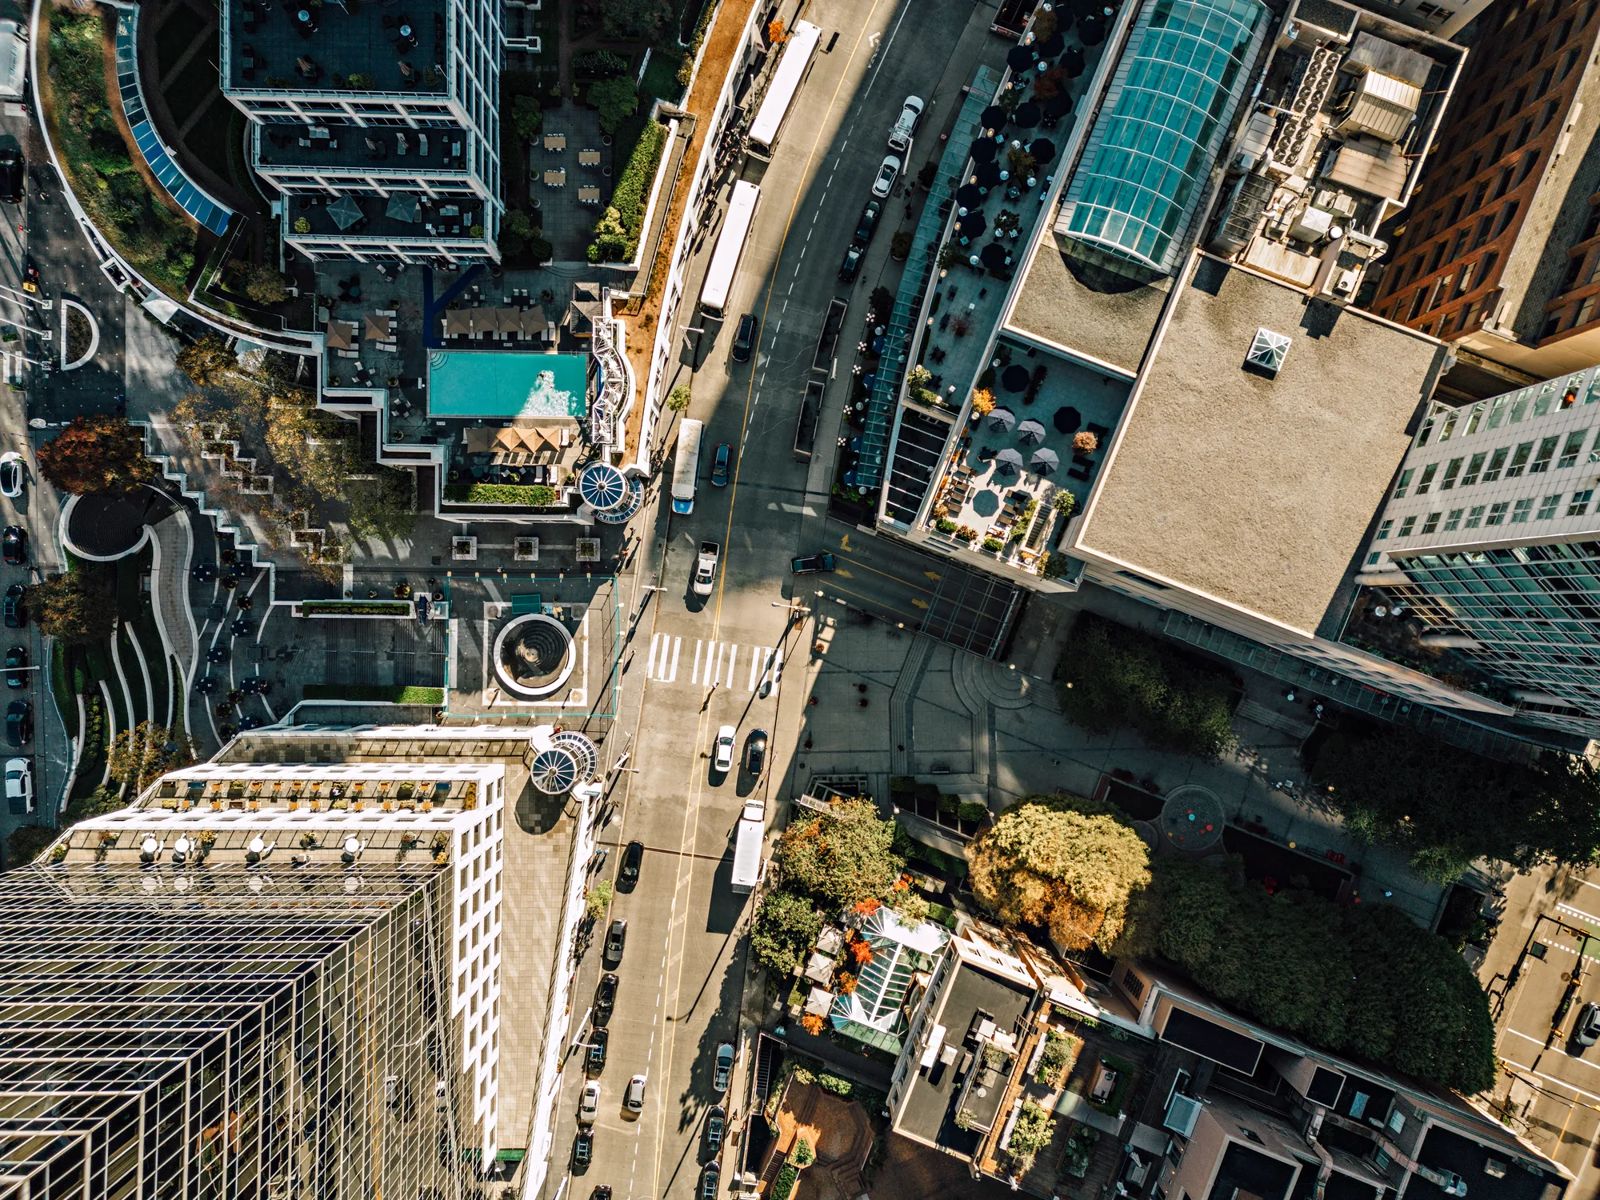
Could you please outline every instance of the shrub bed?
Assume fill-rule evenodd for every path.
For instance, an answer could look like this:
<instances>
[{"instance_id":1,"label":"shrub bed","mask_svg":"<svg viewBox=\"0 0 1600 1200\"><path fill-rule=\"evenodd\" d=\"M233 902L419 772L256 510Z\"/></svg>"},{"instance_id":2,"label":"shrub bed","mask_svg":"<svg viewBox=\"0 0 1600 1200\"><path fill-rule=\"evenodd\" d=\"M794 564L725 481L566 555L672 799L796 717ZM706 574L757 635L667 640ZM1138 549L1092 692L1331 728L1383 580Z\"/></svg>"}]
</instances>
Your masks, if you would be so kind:
<instances>
[{"instance_id":1,"label":"shrub bed","mask_svg":"<svg viewBox=\"0 0 1600 1200\"><path fill-rule=\"evenodd\" d=\"M464 503L518 505L530 507L547 507L555 504L557 496L554 489L546 485L523 485L487 483L449 484L445 490L445 498L450 501Z\"/></svg>"},{"instance_id":2,"label":"shrub bed","mask_svg":"<svg viewBox=\"0 0 1600 1200\"><path fill-rule=\"evenodd\" d=\"M438 706L444 702L444 689L439 687L402 685L334 684L306 684L304 691L304 699L324 699Z\"/></svg>"},{"instance_id":3,"label":"shrub bed","mask_svg":"<svg viewBox=\"0 0 1600 1200\"><path fill-rule=\"evenodd\" d=\"M410 601L304 601L299 606L299 615L378 615L406 617L412 615L413 607Z\"/></svg>"},{"instance_id":4,"label":"shrub bed","mask_svg":"<svg viewBox=\"0 0 1600 1200\"><path fill-rule=\"evenodd\" d=\"M650 121L645 124L613 191L609 206L596 225L594 241L588 246L587 256L590 262L626 262L632 259L638 250L651 189L667 138L667 128L658 122Z\"/></svg>"}]
</instances>

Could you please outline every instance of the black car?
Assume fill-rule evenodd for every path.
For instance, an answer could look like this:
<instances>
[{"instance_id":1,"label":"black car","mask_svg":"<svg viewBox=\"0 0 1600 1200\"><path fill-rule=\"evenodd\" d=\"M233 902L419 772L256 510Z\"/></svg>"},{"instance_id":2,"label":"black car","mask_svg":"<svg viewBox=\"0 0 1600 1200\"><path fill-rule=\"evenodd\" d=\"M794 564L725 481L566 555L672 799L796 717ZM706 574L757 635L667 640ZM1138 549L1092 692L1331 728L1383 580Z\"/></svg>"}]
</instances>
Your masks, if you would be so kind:
<instances>
[{"instance_id":1,"label":"black car","mask_svg":"<svg viewBox=\"0 0 1600 1200\"><path fill-rule=\"evenodd\" d=\"M793 573L802 574L825 572L832 572L836 569L837 561L835 556L827 551L814 554L791 558L791 569Z\"/></svg>"},{"instance_id":2,"label":"black car","mask_svg":"<svg viewBox=\"0 0 1600 1200\"><path fill-rule=\"evenodd\" d=\"M853 240L864 248L870 242L882 211L882 201L873 198L867 202L860 216Z\"/></svg>"},{"instance_id":3,"label":"black car","mask_svg":"<svg viewBox=\"0 0 1600 1200\"><path fill-rule=\"evenodd\" d=\"M612 1200L613 1190L610 1185L598 1185L592 1190L590 1200Z\"/></svg>"},{"instance_id":4,"label":"black car","mask_svg":"<svg viewBox=\"0 0 1600 1200\"><path fill-rule=\"evenodd\" d=\"M603 1072L607 1059L609 1036L607 1029L599 1028L591 1032L586 1055L586 1069L588 1073L597 1075Z\"/></svg>"},{"instance_id":5,"label":"black car","mask_svg":"<svg viewBox=\"0 0 1600 1200\"><path fill-rule=\"evenodd\" d=\"M721 443L716 448L714 453L710 479L712 487L727 487L730 479L731 451L731 445L727 443Z\"/></svg>"},{"instance_id":6,"label":"black car","mask_svg":"<svg viewBox=\"0 0 1600 1200\"><path fill-rule=\"evenodd\" d=\"M29 664L28 649L22 645L13 645L7 649L4 659L4 665L6 669L6 686L12 689L20 689L26 686L26 675L24 670Z\"/></svg>"},{"instance_id":7,"label":"black car","mask_svg":"<svg viewBox=\"0 0 1600 1200\"><path fill-rule=\"evenodd\" d=\"M839 281L852 284L858 276L865 252L863 247L853 244L848 248L838 272Z\"/></svg>"},{"instance_id":8,"label":"black car","mask_svg":"<svg viewBox=\"0 0 1600 1200\"><path fill-rule=\"evenodd\" d=\"M699 1194L702 1200L716 1200L720 1179L720 1168L717 1163L713 1162L706 1165L702 1171Z\"/></svg>"},{"instance_id":9,"label":"black car","mask_svg":"<svg viewBox=\"0 0 1600 1200\"><path fill-rule=\"evenodd\" d=\"M622 890L629 891L636 885L639 879L644 849L643 843L636 840L626 846L621 863L618 882Z\"/></svg>"},{"instance_id":10,"label":"black car","mask_svg":"<svg viewBox=\"0 0 1600 1200\"><path fill-rule=\"evenodd\" d=\"M768 746L768 732L762 729L755 729L747 738L744 767L748 775L758 780L764 769Z\"/></svg>"},{"instance_id":11,"label":"black car","mask_svg":"<svg viewBox=\"0 0 1600 1200\"><path fill-rule=\"evenodd\" d=\"M23 154L15 147L0 148L0 201L12 204L22 203L25 173Z\"/></svg>"},{"instance_id":12,"label":"black car","mask_svg":"<svg viewBox=\"0 0 1600 1200\"><path fill-rule=\"evenodd\" d=\"M619 965L624 953L627 929L627 924L625 920L620 918L612 921L605 943L603 955L605 962L612 965Z\"/></svg>"},{"instance_id":13,"label":"black car","mask_svg":"<svg viewBox=\"0 0 1600 1200\"><path fill-rule=\"evenodd\" d=\"M704 1131L703 1158L707 1160L715 1159L720 1152L726 1129L726 1111L721 1105L714 1105L708 1111Z\"/></svg>"},{"instance_id":14,"label":"black car","mask_svg":"<svg viewBox=\"0 0 1600 1200\"><path fill-rule=\"evenodd\" d=\"M6 734L8 742L14 747L21 747L31 743L33 732L33 721L31 703L26 700L15 700L9 704L6 715Z\"/></svg>"},{"instance_id":15,"label":"black car","mask_svg":"<svg viewBox=\"0 0 1600 1200\"><path fill-rule=\"evenodd\" d=\"M575 1168L586 1168L592 1160L593 1136L592 1131L587 1128L581 1128L576 1135L573 1147L573 1163Z\"/></svg>"},{"instance_id":16,"label":"black car","mask_svg":"<svg viewBox=\"0 0 1600 1200\"><path fill-rule=\"evenodd\" d=\"M619 979L615 973L606 972L601 977L596 989L594 1004L596 1018L608 1018L614 1008Z\"/></svg>"},{"instance_id":17,"label":"black car","mask_svg":"<svg viewBox=\"0 0 1600 1200\"><path fill-rule=\"evenodd\" d=\"M747 313L742 316L738 325L732 348L733 361L742 363L749 361L755 344L758 327L758 321L754 314Z\"/></svg>"},{"instance_id":18,"label":"black car","mask_svg":"<svg viewBox=\"0 0 1600 1200\"><path fill-rule=\"evenodd\" d=\"M3 610L3 623L6 628L19 629L27 626L27 612L25 598L26 587L19 583L14 583L7 588L0 604L0 610Z\"/></svg>"},{"instance_id":19,"label":"black car","mask_svg":"<svg viewBox=\"0 0 1600 1200\"><path fill-rule=\"evenodd\" d=\"M27 560L27 533L22 527L13 525L5 527L3 533L0 533L0 555L7 565L24 565Z\"/></svg>"}]
</instances>

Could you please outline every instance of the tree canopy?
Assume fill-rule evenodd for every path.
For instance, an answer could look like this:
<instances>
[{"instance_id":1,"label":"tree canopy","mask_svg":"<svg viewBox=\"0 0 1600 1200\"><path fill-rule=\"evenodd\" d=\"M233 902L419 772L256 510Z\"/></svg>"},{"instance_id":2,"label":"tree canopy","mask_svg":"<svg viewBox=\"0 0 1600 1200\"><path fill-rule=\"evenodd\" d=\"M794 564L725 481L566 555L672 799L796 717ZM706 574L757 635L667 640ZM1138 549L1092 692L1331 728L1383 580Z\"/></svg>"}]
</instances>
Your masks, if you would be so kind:
<instances>
[{"instance_id":1,"label":"tree canopy","mask_svg":"<svg viewBox=\"0 0 1600 1200\"><path fill-rule=\"evenodd\" d=\"M821 930L823 918L813 902L806 897L776 888L766 894L756 912L751 931L751 948L758 962L780 977L792 974L800 963L801 957L814 942Z\"/></svg>"},{"instance_id":2,"label":"tree canopy","mask_svg":"<svg viewBox=\"0 0 1600 1200\"><path fill-rule=\"evenodd\" d=\"M177 365L197 386L205 387L219 384L238 367L238 362L225 340L218 334L208 333L195 342L185 346L178 352L176 359Z\"/></svg>"},{"instance_id":3,"label":"tree canopy","mask_svg":"<svg viewBox=\"0 0 1600 1200\"><path fill-rule=\"evenodd\" d=\"M829 912L838 913L867 898L887 898L901 873L904 861L893 852L895 823L880 817L872 800L859 798L834 802L827 814L811 814L792 820L779 840L773 858L785 888L807 894Z\"/></svg>"},{"instance_id":4,"label":"tree canopy","mask_svg":"<svg viewBox=\"0 0 1600 1200\"><path fill-rule=\"evenodd\" d=\"M1600 859L1600 777L1585 760L1562 756L1531 764L1495 761L1427 738L1403 726L1347 724L1329 737L1317 755L1312 777L1315 786L1341 814L1352 833L1411 851L1413 868L1433 879L1449 882L1479 857L1500 860L1524 870L1546 860L1588 865Z\"/></svg>"},{"instance_id":5,"label":"tree canopy","mask_svg":"<svg viewBox=\"0 0 1600 1200\"><path fill-rule=\"evenodd\" d=\"M146 457L141 434L123 418L112 416L78 416L52 440L40 446L37 455L40 471L53 486L72 494L133 490L154 479L157 473L154 463Z\"/></svg>"},{"instance_id":6,"label":"tree canopy","mask_svg":"<svg viewBox=\"0 0 1600 1200\"><path fill-rule=\"evenodd\" d=\"M967 847L974 896L997 917L1006 923L1045 926L1058 946L1066 950L1081 950L1094 943L1107 949L1121 935L1130 894L1149 885L1149 848L1111 806L1073 797L1035 797L1009 809Z\"/></svg>"},{"instance_id":7,"label":"tree canopy","mask_svg":"<svg viewBox=\"0 0 1600 1200\"><path fill-rule=\"evenodd\" d=\"M614 135L623 120L634 113L640 107L637 89L631 77L622 77L598 80L588 90L588 103L598 110L601 130Z\"/></svg>"},{"instance_id":8,"label":"tree canopy","mask_svg":"<svg viewBox=\"0 0 1600 1200\"><path fill-rule=\"evenodd\" d=\"M192 763L195 758L193 744L184 733L144 720L131 730L121 730L111 744L108 761L111 778L140 790L167 772Z\"/></svg>"},{"instance_id":9,"label":"tree canopy","mask_svg":"<svg viewBox=\"0 0 1600 1200\"><path fill-rule=\"evenodd\" d=\"M665 0L608 0L602 9L601 22L606 38L614 40L652 40L658 33L668 10Z\"/></svg>"},{"instance_id":10,"label":"tree canopy","mask_svg":"<svg viewBox=\"0 0 1600 1200\"><path fill-rule=\"evenodd\" d=\"M27 602L34 618L43 632L68 644L78 644L101 640L111 635L115 627L116 610L110 582L103 571L80 568L37 584L28 589Z\"/></svg>"},{"instance_id":11,"label":"tree canopy","mask_svg":"<svg viewBox=\"0 0 1600 1200\"><path fill-rule=\"evenodd\" d=\"M1392 905L1340 906L1308 892L1284 891L1271 895L1238 872L1164 858L1148 889L1136 897L1117 954L1161 958L1180 969L1205 991L1242 1014L1328 1050L1388 1066L1418 1079L1473 1093L1492 1085L1494 1074L1493 1030L1487 999L1464 960L1443 939L1422 929Z\"/></svg>"}]
</instances>

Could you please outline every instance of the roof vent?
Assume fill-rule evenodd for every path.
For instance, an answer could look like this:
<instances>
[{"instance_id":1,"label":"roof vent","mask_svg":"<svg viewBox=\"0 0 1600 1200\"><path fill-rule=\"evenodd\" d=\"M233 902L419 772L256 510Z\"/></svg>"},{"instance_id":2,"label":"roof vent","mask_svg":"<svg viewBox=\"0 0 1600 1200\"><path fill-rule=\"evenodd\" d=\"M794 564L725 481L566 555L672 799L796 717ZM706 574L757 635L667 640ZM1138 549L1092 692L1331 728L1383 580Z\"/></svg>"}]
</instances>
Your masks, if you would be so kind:
<instances>
[{"instance_id":1,"label":"roof vent","mask_svg":"<svg viewBox=\"0 0 1600 1200\"><path fill-rule=\"evenodd\" d=\"M1246 356L1246 364L1269 377L1275 377L1281 368L1292 341L1290 337L1262 327L1258 327Z\"/></svg>"}]
</instances>

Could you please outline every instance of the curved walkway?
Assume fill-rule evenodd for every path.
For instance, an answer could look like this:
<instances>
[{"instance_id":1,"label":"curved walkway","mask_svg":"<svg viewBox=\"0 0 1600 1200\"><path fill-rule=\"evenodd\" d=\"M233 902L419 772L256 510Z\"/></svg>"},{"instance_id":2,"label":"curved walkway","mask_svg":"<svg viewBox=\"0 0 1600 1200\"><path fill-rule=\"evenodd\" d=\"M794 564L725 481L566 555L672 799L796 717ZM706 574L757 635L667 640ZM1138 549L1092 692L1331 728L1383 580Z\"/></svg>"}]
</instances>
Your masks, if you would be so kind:
<instances>
[{"instance_id":1,"label":"curved walkway","mask_svg":"<svg viewBox=\"0 0 1600 1200\"><path fill-rule=\"evenodd\" d=\"M193 548L192 532L186 515L180 508L156 524L152 530L151 597L155 623L163 644L163 652L178 663L178 677L172 681L171 710L185 713L184 725L188 729L187 700L190 686L194 678L199 651L199 640L192 610L188 601L188 577Z\"/></svg>"}]
</instances>

